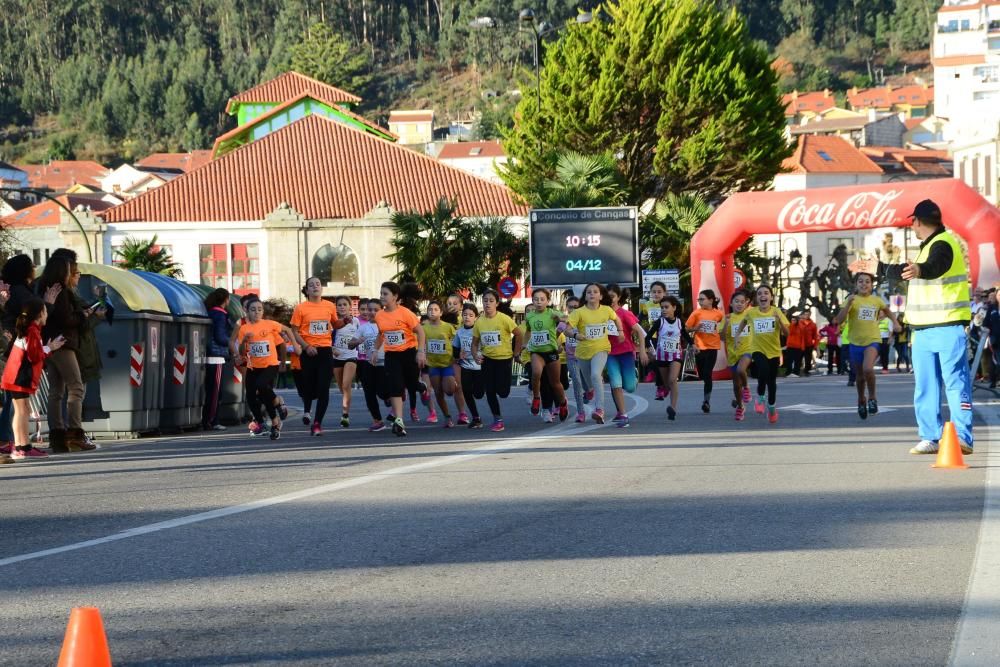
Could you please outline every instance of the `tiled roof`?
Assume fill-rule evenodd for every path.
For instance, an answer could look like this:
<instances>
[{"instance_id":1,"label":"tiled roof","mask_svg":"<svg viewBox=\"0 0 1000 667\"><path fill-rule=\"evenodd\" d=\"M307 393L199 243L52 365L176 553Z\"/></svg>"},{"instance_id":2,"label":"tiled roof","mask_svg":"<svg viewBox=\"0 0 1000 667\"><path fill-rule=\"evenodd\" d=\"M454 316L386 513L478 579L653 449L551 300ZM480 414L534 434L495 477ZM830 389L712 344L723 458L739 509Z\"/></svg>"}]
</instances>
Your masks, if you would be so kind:
<instances>
[{"instance_id":1,"label":"tiled roof","mask_svg":"<svg viewBox=\"0 0 1000 667\"><path fill-rule=\"evenodd\" d=\"M495 158L506 157L505 151L499 141L479 141L475 142L467 142L445 143L438 155L438 160L453 159L476 158Z\"/></svg>"},{"instance_id":2,"label":"tiled roof","mask_svg":"<svg viewBox=\"0 0 1000 667\"><path fill-rule=\"evenodd\" d=\"M359 219L385 200L396 210L429 210L442 197L457 198L459 216L526 215L526 208L514 202L508 189L443 164L429 157L315 114L306 117L230 153L107 212L102 217L109 222L140 221L260 221L284 201L307 219Z\"/></svg>"},{"instance_id":3,"label":"tiled roof","mask_svg":"<svg viewBox=\"0 0 1000 667\"><path fill-rule=\"evenodd\" d=\"M907 131L910 131L920 126L928 117L914 117L912 118L908 118L903 121Z\"/></svg>"},{"instance_id":4,"label":"tiled roof","mask_svg":"<svg viewBox=\"0 0 1000 667\"><path fill-rule=\"evenodd\" d=\"M390 112L388 123L399 123L432 122L434 114L433 110L398 110Z\"/></svg>"},{"instance_id":5,"label":"tiled roof","mask_svg":"<svg viewBox=\"0 0 1000 667\"><path fill-rule=\"evenodd\" d=\"M783 96L782 101L786 108L786 116L791 116L804 111L820 112L836 106L835 98L828 89L823 91L800 93L797 90Z\"/></svg>"},{"instance_id":6,"label":"tiled roof","mask_svg":"<svg viewBox=\"0 0 1000 667\"><path fill-rule=\"evenodd\" d=\"M791 135L810 134L819 134L847 130L861 129L870 122L867 117L859 117L857 118L845 118L827 119L810 122L802 125L793 125L788 128Z\"/></svg>"},{"instance_id":7,"label":"tiled roof","mask_svg":"<svg viewBox=\"0 0 1000 667\"><path fill-rule=\"evenodd\" d=\"M834 136L824 136L804 135L799 138L795 153L783 162L783 166L786 170L797 173L882 173L882 169L855 147L844 139Z\"/></svg>"},{"instance_id":8,"label":"tiled roof","mask_svg":"<svg viewBox=\"0 0 1000 667\"><path fill-rule=\"evenodd\" d=\"M14 228L57 226L60 220L60 207L50 200L45 200L0 219L0 224ZM96 212L104 211L112 207L111 203L104 201L97 196L69 195L62 195L55 198L72 210L74 210L79 206L87 207Z\"/></svg>"},{"instance_id":9,"label":"tiled roof","mask_svg":"<svg viewBox=\"0 0 1000 667\"><path fill-rule=\"evenodd\" d=\"M878 163L886 172L894 171L906 171L914 175L947 177L952 175L952 171L949 167L952 161L948 156L947 151L935 150L906 149L894 147L867 146L860 149L862 153L868 156Z\"/></svg>"},{"instance_id":10,"label":"tiled roof","mask_svg":"<svg viewBox=\"0 0 1000 667\"><path fill-rule=\"evenodd\" d=\"M288 72L230 98L225 111L230 114L232 106L239 103L282 103L303 93L310 93L314 98L331 105L337 105L347 103L360 103L362 98L307 76L294 72Z\"/></svg>"},{"instance_id":11,"label":"tiled roof","mask_svg":"<svg viewBox=\"0 0 1000 667\"><path fill-rule=\"evenodd\" d=\"M60 161L54 160L45 165L18 165L19 169L25 171L28 175L30 186L34 188L50 189L56 192L61 192L73 185L78 183L100 187L100 180L109 174L111 170L93 161Z\"/></svg>"},{"instance_id":12,"label":"tiled roof","mask_svg":"<svg viewBox=\"0 0 1000 667\"><path fill-rule=\"evenodd\" d=\"M920 85L911 85L894 88L887 86L859 90L855 88L848 91L848 101L853 108L874 108L887 109L894 105L901 104L907 104L915 106L924 106L932 102L934 98L934 88Z\"/></svg>"},{"instance_id":13,"label":"tiled roof","mask_svg":"<svg viewBox=\"0 0 1000 667\"><path fill-rule=\"evenodd\" d=\"M176 170L187 172L197 168L212 160L212 150L196 150L189 153L154 153L136 162L134 166L146 168Z\"/></svg>"}]
</instances>

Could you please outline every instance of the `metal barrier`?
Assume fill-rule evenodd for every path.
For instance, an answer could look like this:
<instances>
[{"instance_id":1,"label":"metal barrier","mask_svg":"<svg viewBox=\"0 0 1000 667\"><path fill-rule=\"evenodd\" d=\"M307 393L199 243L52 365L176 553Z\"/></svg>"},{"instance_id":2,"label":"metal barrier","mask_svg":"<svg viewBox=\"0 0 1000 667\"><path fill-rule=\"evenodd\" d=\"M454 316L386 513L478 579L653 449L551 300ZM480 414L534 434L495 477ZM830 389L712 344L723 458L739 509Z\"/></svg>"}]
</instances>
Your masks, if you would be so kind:
<instances>
[{"instance_id":1,"label":"metal barrier","mask_svg":"<svg viewBox=\"0 0 1000 667\"><path fill-rule=\"evenodd\" d=\"M42 430L42 424L46 417L47 413L47 404L49 392L49 384L47 373L43 371L40 376L38 389L31 397L29 401L31 410L29 419L34 425L34 429L30 436L31 441L39 443L43 441ZM30 425L28 431L32 431Z\"/></svg>"}]
</instances>

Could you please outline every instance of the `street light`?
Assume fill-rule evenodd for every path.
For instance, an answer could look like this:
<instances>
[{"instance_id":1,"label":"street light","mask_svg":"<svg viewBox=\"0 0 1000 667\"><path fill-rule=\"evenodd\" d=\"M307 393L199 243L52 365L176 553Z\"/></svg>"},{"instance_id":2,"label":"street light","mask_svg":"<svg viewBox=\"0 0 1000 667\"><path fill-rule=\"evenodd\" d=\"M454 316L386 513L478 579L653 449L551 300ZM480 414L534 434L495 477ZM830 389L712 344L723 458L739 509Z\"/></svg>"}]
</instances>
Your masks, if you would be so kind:
<instances>
[{"instance_id":1,"label":"street light","mask_svg":"<svg viewBox=\"0 0 1000 667\"><path fill-rule=\"evenodd\" d=\"M541 113L540 74L540 62L539 55L542 37L558 31L566 26L558 27L546 21L536 22L536 15L534 9L526 8L519 11L519 23L526 27L524 29L532 33L534 37L533 44L533 60L536 83L536 101L538 112ZM583 12L578 14L575 20L577 24L586 24L593 21L593 16L591 12Z\"/></svg>"},{"instance_id":2,"label":"street light","mask_svg":"<svg viewBox=\"0 0 1000 667\"><path fill-rule=\"evenodd\" d=\"M82 224L71 209L61 202L56 198L41 190L30 188L0 188L0 193L7 192L13 192L25 194L33 194L44 198L53 202L70 215L83 237L87 250L88 262L93 263L93 255L89 238Z\"/></svg>"}]
</instances>

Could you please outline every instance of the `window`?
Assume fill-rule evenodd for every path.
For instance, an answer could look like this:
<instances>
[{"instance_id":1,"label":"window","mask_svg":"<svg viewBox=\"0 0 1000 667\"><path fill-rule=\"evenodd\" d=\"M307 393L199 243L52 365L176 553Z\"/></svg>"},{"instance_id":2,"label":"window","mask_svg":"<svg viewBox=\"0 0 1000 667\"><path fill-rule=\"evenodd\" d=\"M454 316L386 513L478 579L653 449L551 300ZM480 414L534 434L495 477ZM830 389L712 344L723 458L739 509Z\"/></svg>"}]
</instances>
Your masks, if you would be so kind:
<instances>
[{"instance_id":1,"label":"window","mask_svg":"<svg viewBox=\"0 0 1000 667\"><path fill-rule=\"evenodd\" d=\"M232 292L240 296L251 293L260 293L260 266L258 244L232 244L231 249L232 269Z\"/></svg>"},{"instance_id":2,"label":"window","mask_svg":"<svg viewBox=\"0 0 1000 667\"><path fill-rule=\"evenodd\" d=\"M817 152L818 154L824 161L831 162L833 161L832 157L825 151L821 150Z\"/></svg>"},{"instance_id":3,"label":"window","mask_svg":"<svg viewBox=\"0 0 1000 667\"><path fill-rule=\"evenodd\" d=\"M780 246L778 241L765 241L765 256L768 258L775 258L780 256Z\"/></svg>"},{"instance_id":4,"label":"window","mask_svg":"<svg viewBox=\"0 0 1000 667\"><path fill-rule=\"evenodd\" d=\"M335 247L327 243L319 248L312 259L312 274L320 278L323 285L331 283L341 283L346 286L359 286L359 264L357 256L350 247L342 243Z\"/></svg>"},{"instance_id":5,"label":"window","mask_svg":"<svg viewBox=\"0 0 1000 667\"><path fill-rule=\"evenodd\" d=\"M226 252L226 244L199 245L200 267L200 282L214 288L228 288L228 272Z\"/></svg>"},{"instance_id":6,"label":"window","mask_svg":"<svg viewBox=\"0 0 1000 667\"><path fill-rule=\"evenodd\" d=\"M837 247L841 245L844 245L847 251L849 257L854 250L854 239L849 237L843 238L828 238L827 243L828 247L827 254L832 257Z\"/></svg>"},{"instance_id":7,"label":"window","mask_svg":"<svg viewBox=\"0 0 1000 667\"><path fill-rule=\"evenodd\" d=\"M961 30L965 31L970 30L971 24L971 23L969 19L965 19L961 20Z\"/></svg>"},{"instance_id":8,"label":"window","mask_svg":"<svg viewBox=\"0 0 1000 667\"><path fill-rule=\"evenodd\" d=\"M985 83L993 83L1000 82L1000 66L994 65L988 66L978 66L973 69L973 74L975 78L980 78Z\"/></svg>"},{"instance_id":9,"label":"window","mask_svg":"<svg viewBox=\"0 0 1000 667\"><path fill-rule=\"evenodd\" d=\"M984 156L984 196L992 196L992 186L994 179L992 171L992 163L991 156Z\"/></svg>"}]
</instances>

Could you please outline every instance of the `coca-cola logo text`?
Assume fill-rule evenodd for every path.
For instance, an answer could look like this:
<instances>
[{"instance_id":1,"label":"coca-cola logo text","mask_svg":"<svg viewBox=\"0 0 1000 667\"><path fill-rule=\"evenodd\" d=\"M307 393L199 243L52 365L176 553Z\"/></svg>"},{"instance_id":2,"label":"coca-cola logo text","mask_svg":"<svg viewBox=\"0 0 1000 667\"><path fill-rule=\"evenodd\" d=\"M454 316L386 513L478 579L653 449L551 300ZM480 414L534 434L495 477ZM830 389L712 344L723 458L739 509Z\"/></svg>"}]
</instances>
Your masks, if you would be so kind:
<instances>
[{"instance_id":1,"label":"coca-cola logo text","mask_svg":"<svg viewBox=\"0 0 1000 667\"><path fill-rule=\"evenodd\" d=\"M893 225L897 217L895 208L889 208L892 201L901 195L902 191L891 190L883 193L875 192L863 192L852 195L838 206L836 202L819 203L807 205L805 196L793 198L782 209L778 218L778 229L783 232L802 231L828 231L850 229L887 227Z\"/></svg>"}]
</instances>

